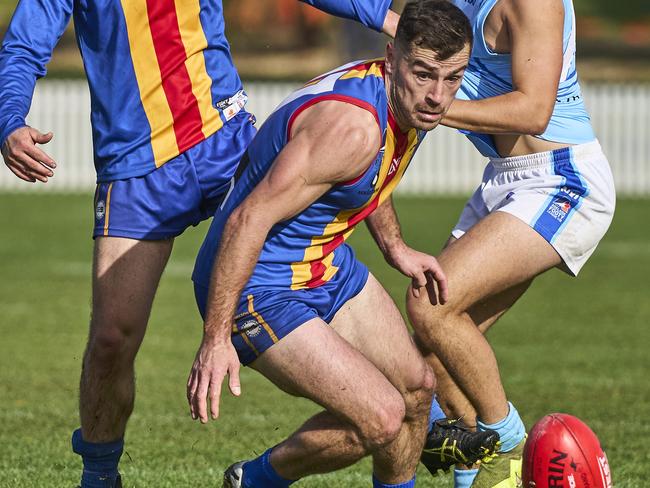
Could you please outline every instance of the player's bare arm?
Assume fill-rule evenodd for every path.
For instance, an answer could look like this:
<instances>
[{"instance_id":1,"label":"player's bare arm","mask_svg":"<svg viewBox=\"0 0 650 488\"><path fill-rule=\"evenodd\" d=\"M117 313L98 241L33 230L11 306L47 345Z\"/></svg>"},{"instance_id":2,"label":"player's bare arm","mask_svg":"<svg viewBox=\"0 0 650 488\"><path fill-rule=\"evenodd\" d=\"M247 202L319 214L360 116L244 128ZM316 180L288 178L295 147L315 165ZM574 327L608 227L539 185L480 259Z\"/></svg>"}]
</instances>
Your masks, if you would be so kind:
<instances>
[{"instance_id":1,"label":"player's bare arm","mask_svg":"<svg viewBox=\"0 0 650 488\"><path fill-rule=\"evenodd\" d=\"M46 144L54 137L52 132L44 134L33 128L26 126L17 129L9 135L2 146L2 155L7 166L17 177L25 181L31 182L40 181L45 183L54 174L52 170L57 167L55 161L46 153L37 146L37 144Z\"/></svg>"},{"instance_id":2,"label":"player's bare arm","mask_svg":"<svg viewBox=\"0 0 650 488\"><path fill-rule=\"evenodd\" d=\"M507 94L475 101L455 100L443 120L442 124L455 128L490 134L527 134L534 135L543 133L547 126L553 110L562 66L562 40L564 13L562 0L543 0L532 2L525 0L502 0L489 15L485 26L486 38L494 42L489 47L494 51L504 54L509 52L512 56L512 77L514 90Z\"/></svg>"},{"instance_id":3,"label":"player's bare arm","mask_svg":"<svg viewBox=\"0 0 650 488\"><path fill-rule=\"evenodd\" d=\"M390 37L394 38L399 20L399 14L389 9L383 23L382 32Z\"/></svg>"},{"instance_id":4,"label":"player's bare arm","mask_svg":"<svg viewBox=\"0 0 650 488\"><path fill-rule=\"evenodd\" d=\"M207 398L210 398L210 414L216 419L219 413L219 400L222 380L228 375L230 391L239 396L241 389L239 379L239 360L230 339L234 315L241 292L251 275L267 234L274 225L299 213L338 183L355 178L366 169L379 150L381 135L374 117L368 112L355 106L336 101L325 101L306 110L295 120L290 141L278 156L269 172L251 193L231 215L223 231L221 243L212 273L204 326L203 340L195 359L188 381L187 392L192 417L207 423Z\"/></svg>"},{"instance_id":5,"label":"player's bare arm","mask_svg":"<svg viewBox=\"0 0 650 488\"><path fill-rule=\"evenodd\" d=\"M372 236L388 262L392 261L394 255L398 254L406 245L403 238L399 221L392 202L392 195L386 200L366 219L366 224Z\"/></svg>"},{"instance_id":6,"label":"player's bare arm","mask_svg":"<svg viewBox=\"0 0 650 488\"><path fill-rule=\"evenodd\" d=\"M416 250L408 246L403 239L399 221L390 197L377 208L366 220L367 225L373 237L388 263L393 267L412 280L411 292L418 298L422 288L426 288L430 300L433 305L438 303L443 304L447 301L448 295L447 279L440 265L434 257Z\"/></svg>"}]
</instances>

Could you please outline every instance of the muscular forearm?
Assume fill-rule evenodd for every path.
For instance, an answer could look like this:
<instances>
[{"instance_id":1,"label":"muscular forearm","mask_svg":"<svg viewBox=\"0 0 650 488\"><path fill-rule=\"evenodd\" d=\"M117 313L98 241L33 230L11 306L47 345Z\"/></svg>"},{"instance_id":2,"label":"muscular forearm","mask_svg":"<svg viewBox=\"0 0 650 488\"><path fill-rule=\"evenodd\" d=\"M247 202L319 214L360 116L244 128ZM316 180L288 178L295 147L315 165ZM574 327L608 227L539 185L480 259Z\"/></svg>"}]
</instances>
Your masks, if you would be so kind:
<instances>
[{"instance_id":1,"label":"muscular forearm","mask_svg":"<svg viewBox=\"0 0 650 488\"><path fill-rule=\"evenodd\" d=\"M546 128L552 112L552 107L520 92L512 92L504 95L478 100L455 100L443 120L442 124L453 128L489 134L542 134Z\"/></svg>"},{"instance_id":2,"label":"muscular forearm","mask_svg":"<svg viewBox=\"0 0 650 488\"><path fill-rule=\"evenodd\" d=\"M389 263L392 259L391 256L405 246L402 236L399 222L392 203L392 197L383 203L371 214L367 217L366 222L372 236Z\"/></svg>"},{"instance_id":3,"label":"muscular forearm","mask_svg":"<svg viewBox=\"0 0 650 488\"><path fill-rule=\"evenodd\" d=\"M223 340L229 339L231 332L233 319L242 290L250 278L262 248L267 233L263 226L254 223L245 217L238 208L230 217L223 231L221 243L212 272L204 326L204 332L206 336Z\"/></svg>"}]
</instances>

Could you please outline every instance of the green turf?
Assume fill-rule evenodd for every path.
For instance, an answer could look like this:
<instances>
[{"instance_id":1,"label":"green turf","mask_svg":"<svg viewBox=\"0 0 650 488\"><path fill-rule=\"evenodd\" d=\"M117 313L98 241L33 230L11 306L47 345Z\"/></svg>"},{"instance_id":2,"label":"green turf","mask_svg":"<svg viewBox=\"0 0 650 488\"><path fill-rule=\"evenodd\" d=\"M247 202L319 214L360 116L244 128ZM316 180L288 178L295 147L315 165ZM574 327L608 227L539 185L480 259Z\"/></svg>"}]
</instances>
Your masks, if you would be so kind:
<instances>
[{"instance_id":1,"label":"green turf","mask_svg":"<svg viewBox=\"0 0 650 488\"><path fill-rule=\"evenodd\" d=\"M648 487L646 469L650 460L646 443L650 436L650 396L648 356L650 307L648 277L650 269L650 231L647 226L650 201L620 201L612 228L580 278L574 281L556 270L539 279L518 305L501 321L490 336L498 355L507 391L529 426L546 412L563 411L580 416L597 432L608 453L616 487ZM0 195L0 487L72 487L78 479L81 461L70 451L69 434L78 425L76 404L79 367L87 331L91 246L89 235L92 216L89 196ZM190 420L185 401L185 382L201 333L201 322L195 309L189 278L194 254L206 228L191 229L179 239L156 300L148 333L137 361L138 389L136 408L127 433L127 445L121 468L127 487L183 487L216 486L223 468L233 461L255 455L290 432L315 409L309 402L288 398L251 371L243 372L243 395L239 400L224 396L221 420L204 427ZM398 205L406 236L413 246L434 252L441 246L462 205L462 200L400 199ZM360 255L401 304L406 281L384 264L363 228L353 239ZM305 487L368 487L370 467L367 461L345 471L300 482ZM450 487L450 477L434 480L421 470L419 487Z\"/></svg>"}]
</instances>

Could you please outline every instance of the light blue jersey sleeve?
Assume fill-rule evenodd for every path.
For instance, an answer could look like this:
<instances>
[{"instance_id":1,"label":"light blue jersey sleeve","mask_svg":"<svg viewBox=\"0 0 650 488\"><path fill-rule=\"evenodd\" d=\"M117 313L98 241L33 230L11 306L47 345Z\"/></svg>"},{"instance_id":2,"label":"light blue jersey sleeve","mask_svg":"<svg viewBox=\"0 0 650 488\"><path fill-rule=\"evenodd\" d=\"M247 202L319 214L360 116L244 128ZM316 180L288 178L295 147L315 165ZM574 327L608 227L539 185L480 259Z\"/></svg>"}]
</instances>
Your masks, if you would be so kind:
<instances>
[{"instance_id":1,"label":"light blue jersey sleeve","mask_svg":"<svg viewBox=\"0 0 650 488\"><path fill-rule=\"evenodd\" d=\"M386 15L391 4L391 0L300 0L332 15L357 21L364 25L377 31L381 32Z\"/></svg>"},{"instance_id":2,"label":"light blue jersey sleeve","mask_svg":"<svg viewBox=\"0 0 650 488\"><path fill-rule=\"evenodd\" d=\"M46 74L45 67L51 57L53 49L64 31L72 14L73 0L48 0L44 1L28 0L21 0L18 4L12 19L9 25L0 49L0 144L3 144L10 133L25 125L25 119L30 107L36 80Z\"/></svg>"}]
</instances>

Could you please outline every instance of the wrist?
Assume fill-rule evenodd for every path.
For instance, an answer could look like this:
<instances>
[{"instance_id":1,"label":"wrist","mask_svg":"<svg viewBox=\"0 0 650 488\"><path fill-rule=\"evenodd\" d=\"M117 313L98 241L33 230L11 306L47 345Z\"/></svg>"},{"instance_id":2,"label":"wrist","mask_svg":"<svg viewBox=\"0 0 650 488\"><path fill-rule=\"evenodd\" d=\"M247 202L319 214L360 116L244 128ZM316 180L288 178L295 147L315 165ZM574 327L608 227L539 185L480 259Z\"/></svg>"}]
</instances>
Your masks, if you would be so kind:
<instances>
[{"instance_id":1,"label":"wrist","mask_svg":"<svg viewBox=\"0 0 650 488\"><path fill-rule=\"evenodd\" d=\"M399 256L403 254L407 247L405 243L402 239L395 239L389 242L385 242L382 250L384 255L387 260L391 261L395 261Z\"/></svg>"},{"instance_id":2,"label":"wrist","mask_svg":"<svg viewBox=\"0 0 650 488\"><path fill-rule=\"evenodd\" d=\"M18 130L27 127L26 123L24 118L16 116L11 117L3 123L0 123L0 141L2 146L6 144L8 137Z\"/></svg>"},{"instance_id":3,"label":"wrist","mask_svg":"<svg viewBox=\"0 0 650 488\"><path fill-rule=\"evenodd\" d=\"M206 321L204 325L203 338L203 342L207 344L217 345L229 343L231 338L232 327L230 323L226 324L222 324Z\"/></svg>"}]
</instances>

